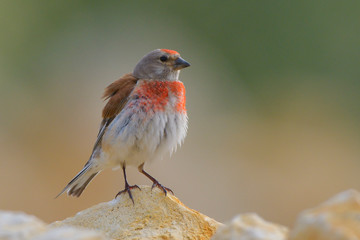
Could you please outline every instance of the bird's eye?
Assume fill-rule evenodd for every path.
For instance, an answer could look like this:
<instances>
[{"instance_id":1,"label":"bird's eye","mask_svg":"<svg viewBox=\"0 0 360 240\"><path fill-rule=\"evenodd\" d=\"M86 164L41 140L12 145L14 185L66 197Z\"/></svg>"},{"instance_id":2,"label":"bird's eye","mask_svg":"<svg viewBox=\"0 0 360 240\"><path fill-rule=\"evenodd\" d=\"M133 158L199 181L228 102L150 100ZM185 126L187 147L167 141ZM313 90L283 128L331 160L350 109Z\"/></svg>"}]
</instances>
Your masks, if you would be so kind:
<instances>
[{"instance_id":1,"label":"bird's eye","mask_svg":"<svg viewBox=\"0 0 360 240\"><path fill-rule=\"evenodd\" d=\"M168 60L168 57L166 56L161 56L160 59L160 61L164 62Z\"/></svg>"}]
</instances>

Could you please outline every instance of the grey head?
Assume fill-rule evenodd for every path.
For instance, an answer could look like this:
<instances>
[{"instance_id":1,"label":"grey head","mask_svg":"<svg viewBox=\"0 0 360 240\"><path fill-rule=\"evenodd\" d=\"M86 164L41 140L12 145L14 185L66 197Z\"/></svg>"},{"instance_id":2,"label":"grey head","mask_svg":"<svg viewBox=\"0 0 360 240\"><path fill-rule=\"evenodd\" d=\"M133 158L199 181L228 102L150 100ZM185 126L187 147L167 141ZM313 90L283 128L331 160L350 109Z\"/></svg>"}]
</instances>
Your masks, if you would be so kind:
<instances>
[{"instance_id":1,"label":"grey head","mask_svg":"<svg viewBox=\"0 0 360 240\"><path fill-rule=\"evenodd\" d=\"M173 50L163 49L157 49L152 51L143 57L134 68L133 74L136 78L143 79L170 80L171 81L178 80L180 70L191 65L180 57L179 53Z\"/></svg>"}]
</instances>

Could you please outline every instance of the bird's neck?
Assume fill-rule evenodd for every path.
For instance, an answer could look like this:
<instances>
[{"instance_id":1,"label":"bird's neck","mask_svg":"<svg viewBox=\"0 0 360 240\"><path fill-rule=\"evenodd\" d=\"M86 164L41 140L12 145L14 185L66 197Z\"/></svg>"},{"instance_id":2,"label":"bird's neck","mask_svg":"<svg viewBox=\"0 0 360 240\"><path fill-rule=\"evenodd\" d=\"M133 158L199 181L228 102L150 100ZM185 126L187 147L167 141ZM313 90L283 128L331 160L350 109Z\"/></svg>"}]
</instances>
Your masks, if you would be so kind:
<instances>
[{"instance_id":1,"label":"bird's neck","mask_svg":"<svg viewBox=\"0 0 360 240\"><path fill-rule=\"evenodd\" d=\"M146 73L139 71L141 70L135 70L133 74L136 78L141 79L145 79L161 81L177 81L179 78L180 70L178 70L162 72L153 71L152 73Z\"/></svg>"}]
</instances>

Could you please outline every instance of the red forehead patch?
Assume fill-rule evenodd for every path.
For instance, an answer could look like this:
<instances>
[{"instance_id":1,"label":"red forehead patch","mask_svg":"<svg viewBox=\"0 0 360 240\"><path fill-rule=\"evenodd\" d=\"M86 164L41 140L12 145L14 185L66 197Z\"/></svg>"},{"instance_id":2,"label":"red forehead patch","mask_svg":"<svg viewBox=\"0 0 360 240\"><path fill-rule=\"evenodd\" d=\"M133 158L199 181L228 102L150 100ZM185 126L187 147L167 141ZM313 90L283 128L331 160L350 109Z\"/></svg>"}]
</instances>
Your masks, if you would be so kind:
<instances>
[{"instance_id":1,"label":"red forehead patch","mask_svg":"<svg viewBox=\"0 0 360 240\"><path fill-rule=\"evenodd\" d=\"M159 49L162 51L172 55L179 54L177 51L166 49Z\"/></svg>"}]
</instances>

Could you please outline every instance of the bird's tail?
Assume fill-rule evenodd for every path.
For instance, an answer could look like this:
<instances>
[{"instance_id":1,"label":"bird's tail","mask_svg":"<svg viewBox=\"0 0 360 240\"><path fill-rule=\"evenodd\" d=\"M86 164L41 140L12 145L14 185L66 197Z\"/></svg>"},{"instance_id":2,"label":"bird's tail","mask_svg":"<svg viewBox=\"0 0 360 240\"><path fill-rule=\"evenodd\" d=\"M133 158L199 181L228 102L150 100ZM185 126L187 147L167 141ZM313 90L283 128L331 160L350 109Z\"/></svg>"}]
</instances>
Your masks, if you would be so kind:
<instances>
[{"instance_id":1,"label":"bird's tail","mask_svg":"<svg viewBox=\"0 0 360 240\"><path fill-rule=\"evenodd\" d=\"M99 171L92 169L94 168L90 165L92 164L87 164L67 185L55 198L59 197L62 194L66 191L69 196L74 196L79 197L83 191L89 183L99 172Z\"/></svg>"}]
</instances>

